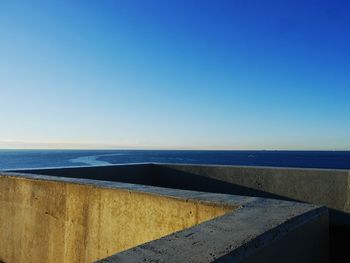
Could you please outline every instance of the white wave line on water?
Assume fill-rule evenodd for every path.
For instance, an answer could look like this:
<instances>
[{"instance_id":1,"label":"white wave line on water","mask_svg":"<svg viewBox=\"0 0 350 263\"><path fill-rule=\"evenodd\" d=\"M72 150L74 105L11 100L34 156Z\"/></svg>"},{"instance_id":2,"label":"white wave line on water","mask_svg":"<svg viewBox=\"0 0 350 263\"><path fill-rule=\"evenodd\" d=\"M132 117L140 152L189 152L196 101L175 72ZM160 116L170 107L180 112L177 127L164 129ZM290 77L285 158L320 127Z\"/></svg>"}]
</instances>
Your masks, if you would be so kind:
<instances>
[{"instance_id":1,"label":"white wave line on water","mask_svg":"<svg viewBox=\"0 0 350 263\"><path fill-rule=\"evenodd\" d=\"M116 154L106 154L87 156L83 156L68 160L73 163L81 163L91 165L108 165L112 164L112 163L105 161L98 160L98 158L106 156L112 156L125 155L123 154L120 153Z\"/></svg>"}]
</instances>

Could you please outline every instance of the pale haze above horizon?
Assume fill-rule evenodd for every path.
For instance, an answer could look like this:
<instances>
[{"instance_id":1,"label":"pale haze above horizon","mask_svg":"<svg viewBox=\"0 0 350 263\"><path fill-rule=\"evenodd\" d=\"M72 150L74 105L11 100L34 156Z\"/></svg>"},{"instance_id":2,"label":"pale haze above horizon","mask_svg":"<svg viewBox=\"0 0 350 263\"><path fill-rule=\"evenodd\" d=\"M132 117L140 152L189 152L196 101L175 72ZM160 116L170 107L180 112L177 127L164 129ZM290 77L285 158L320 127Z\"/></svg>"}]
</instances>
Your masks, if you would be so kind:
<instances>
[{"instance_id":1,"label":"pale haze above horizon","mask_svg":"<svg viewBox=\"0 0 350 263\"><path fill-rule=\"evenodd\" d=\"M277 150L350 150L350 1L257 1L205 1L188 0L184 1L28 1L0 1L0 149L154 149Z\"/></svg>"}]
</instances>

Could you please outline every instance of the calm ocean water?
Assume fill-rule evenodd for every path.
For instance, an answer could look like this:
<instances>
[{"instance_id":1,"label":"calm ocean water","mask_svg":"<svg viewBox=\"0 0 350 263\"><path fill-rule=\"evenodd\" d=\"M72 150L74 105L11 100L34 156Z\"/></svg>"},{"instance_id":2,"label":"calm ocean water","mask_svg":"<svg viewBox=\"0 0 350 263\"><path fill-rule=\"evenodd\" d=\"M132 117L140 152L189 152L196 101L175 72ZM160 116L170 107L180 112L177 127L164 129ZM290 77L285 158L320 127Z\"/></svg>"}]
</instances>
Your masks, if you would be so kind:
<instances>
[{"instance_id":1,"label":"calm ocean water","mask_svg":"<svg viewBox=\"0 0 350 263\"><path fill-rule=\"evenodd\" d=\"M350 169L350 151L250 151L190 151L130 150L0 150L0 169L35 168L52 167L76 166L117 164L128 163L151 162L184 163L201 164L226 164L237 165L260 166L296 167L315 168L325 168Z\"/></svg>"}]
</instances>

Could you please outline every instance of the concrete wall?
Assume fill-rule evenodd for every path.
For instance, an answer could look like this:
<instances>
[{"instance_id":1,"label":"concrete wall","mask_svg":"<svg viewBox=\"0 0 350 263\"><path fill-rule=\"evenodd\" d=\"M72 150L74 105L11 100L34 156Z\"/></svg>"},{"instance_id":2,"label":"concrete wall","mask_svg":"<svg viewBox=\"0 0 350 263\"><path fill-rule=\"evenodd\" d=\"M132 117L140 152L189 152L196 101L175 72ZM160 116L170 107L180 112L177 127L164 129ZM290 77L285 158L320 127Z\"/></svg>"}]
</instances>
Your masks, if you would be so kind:
<instances>
[{"instance_id":1,"label":"concrete wall","mask_svg":"<svg viewBox=\"0 0 350 263\"><path fill-rule=\"evenodd\" d=\"M186 262L203 262L278 263L329 263L328 212L323 208L311 210L304 209L309 205L290 202L252 198L241 199L243 206L235 211L185 230L122 252L102 260L98 263L145 262L165 262L169 263Z\"/></svg>"},{"instance_id":2,"label":"concrete wall","mask_svg":"<svg viewBox=\"0 0 350 263\"><path fill-rule=\"evenodd\" d=\"M349 226L349 172L342 170L296 169L288 168L246 167L207 165L149 164L150 165L136 165L129 170L130 165L120 165L105 167L95 167L37 170L23 171L25 172L78 178L101 179L110 181L134 183L162 187L237 195L270 198L281 200L294 200L324 205L331 208L331 228L332 262L341 262L342 257L347 257L347 241L350 237ZM309 242L313 243L318 240L317 231L311 231L308 238L300 239L301 233L297 234L296 238L282 248L278 246L284 242L275 243L277 248L272 250L273 246L271 242L267 250L261 249L263 255L270 255L266 257L271 263L271 251L287 251L293 247L297 252L299 244L301 247L298 256L302 255L302 250L307 256L312 247L306 246ZM255 210L255 217L259 218L269 210ZM322 241L327 236L324 223L323 222ZM317 245L318 249L327 250L324 240L322 245ZM274 262L281 262L282 257ZM309 260L309 262L319 262L316 260ZM255 227L254 222L249 227ZM119 255L116 261L110 262L119 262ZM184 243L185 238L179 242ZM317 256L315 251L313 259ZM249 217L243 220L248 221ZM133 258L134 253L130 252ZM166 249L161 250L166 253Z\"/></svg>"},{"instance_id":3,"label":"concrete wall","mask_svg":"<svg viewBox=\"0 0 350 263\"><path fill-rule=\"evenodd\" d=\"M234 210L233 206L216 205L163 196L120 189L112 189L97 187L93 185L43 180L0 175L0 260L7 263L30 262L40 263L55 262L59 263L66 262L89 262L106 257L115 253L192 226Z\"/></svg>"},{"instance_id":4,"label":"concrete wall","mask_svg":"<svg viewBox=\"0 0 350 263\"><path fill-rule=\"evenodd\" d=\"M157 166L157 173L161 174L164 179L175 174L177 175L177 179L195 175L200 176L204 176L214 182L221 182L230 184L232 190L241 191L241 194L268 197L281 198L293 200L297 200L321 205L325 205L330 208L349 213L350 211L350 196L349 171L345 170L310 169L288 168L250 167L210 165L165 165L161 164ZM240 188L233 187L238 185Z\"/></svg>"},{"instance_id":5,"label":"concrete wall","mask_svg":"<svg viewBox=\"0 0 350 263\"><path fill-rule=\"evenodd\" d=\"M343 262L343 259L348 257L348 248L347 243L350 238L350 172L346 170L314 169L290 168L254 167L226 166L216 165L186 165L160 164L155 166L157 174L161 175L160 185L166 187L170 186L180 189L184 189L251 196L255 196L283 200L289 200L305 202L321 205L326 205L330 210L330 236L331 254L332 262ZM171 178L170 181L166 178Z\"/></svg>"}]
</instances>

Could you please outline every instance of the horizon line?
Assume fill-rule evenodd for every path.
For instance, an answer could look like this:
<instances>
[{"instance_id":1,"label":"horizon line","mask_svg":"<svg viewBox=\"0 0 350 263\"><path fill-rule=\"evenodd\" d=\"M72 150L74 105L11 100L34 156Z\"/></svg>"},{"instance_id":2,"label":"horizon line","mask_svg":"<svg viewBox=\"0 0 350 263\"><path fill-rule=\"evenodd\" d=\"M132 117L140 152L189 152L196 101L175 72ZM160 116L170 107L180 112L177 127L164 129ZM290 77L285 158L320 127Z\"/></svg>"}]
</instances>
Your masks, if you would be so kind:
<instances>
[{"instance_id":1,"label":"horizon line","mask_svg":"<svg viewBox=\"0 0 350 263\"><path fill-rule=\"evenodd\" d=\"M56 151L76 151L74 150L83 151L139 151L278 151L299 152L330 152L334 151L341 152L350 152L350 149L339 149L341 150L335 149L222 149L218 148L212 149L203 148L205 149L187 148L0 148L0 151L13 151L17 150L22 151L38 151L42 150L51 151L49 150Z\"/></svg>"}]
</instances>

